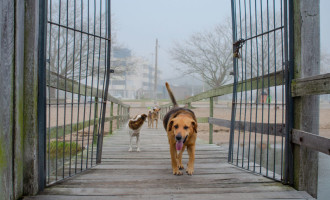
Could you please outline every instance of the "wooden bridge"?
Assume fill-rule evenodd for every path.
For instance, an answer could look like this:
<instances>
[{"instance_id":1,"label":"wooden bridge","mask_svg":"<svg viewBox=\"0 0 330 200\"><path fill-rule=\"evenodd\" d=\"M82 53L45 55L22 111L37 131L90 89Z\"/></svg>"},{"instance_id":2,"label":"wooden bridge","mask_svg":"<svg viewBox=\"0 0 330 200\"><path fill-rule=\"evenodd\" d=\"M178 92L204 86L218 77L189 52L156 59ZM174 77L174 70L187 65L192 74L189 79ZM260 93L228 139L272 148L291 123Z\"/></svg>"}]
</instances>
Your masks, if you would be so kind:
<instances>
[{"instance_id":1,"label":"wooden bridge","mask_svg":"<svg viewBox=\"0 0 330 200\"><path fill-rule=\"evenodd\" d=\"M57 199L73 200L71 199L92 199L96 200L103 199L218 199L312 199L312 197L303 191L297 191L290 187L261 176L236 167L227 163L227 147L210 144L206 144L202 141L198 141L196 148L195 175L191 176L185 174L182 176L176 176L172 175L168 142L166 133L159 123L159 129L150 129L145 125L141 132L141 152L128 152L129 137L125 128L115 131L113 135L107 136L104 140L102 164L99 165L76 176L63 181L45 189L40 195L31 197L23 198L27 200L44 199L50 200ZM186 165L188 157L185 151L183 161L184 165Z\"/></svg>"},{"instance_id":2,"label":"wooden bridge","mask_svg":"<svg viewBox=\"0 0 330 200\"><path fill-rule=\"evenodd\" d=\"M266 2L267 14L260 2L247 9L245 1L232 0L233 58L233 72L226 71L226 75L232 75L233 83L220 86L177 102L194 108L193 102L209 100L205 107L209 109L208 115L198 116L199 123L208 123L209 143L212 143L213 125L230 128L229 148L199 142L196 149L195 175L172 176L166 132L162 129L142 129L142 152L128 152L129 139L125 129L118 129L103 141L103 134L110 133L130 116L130 106L108 93L111 69L111 4L110 0L99 1L87 23L94 21L94 32L86 31L84 26L76 26L76 21L84 22L87 15L80 14L71 20L60 12L58 21L55 13L65 7L62 1L22 1L3 0L0 8L3 18L0 24L1 69L0 78L2 96L0 103L0 200L31 199L201 199L307 199L317 197L318 175L318 151L330 156L330 139L319 135L320 94L330 94L330 74L320 74L320 1L299 0L282 0L272 6ZM226 95L231 95L231 118L221 117L219 108L214 108L214 99ZM161 116L171 108L172 104L162 104ZM66 13L76 13L76 6L67 5ZM99 32L95 32L98 21L102 21ZM80 1L86 5L89 14L89 1ZM273 14L269 19L269 11L274 9ZM259 17L268 24L259 23ZM109 122L109 128L104 125ZM277 12L282 14L275 17Z\"/></svg>"}]
</instances>

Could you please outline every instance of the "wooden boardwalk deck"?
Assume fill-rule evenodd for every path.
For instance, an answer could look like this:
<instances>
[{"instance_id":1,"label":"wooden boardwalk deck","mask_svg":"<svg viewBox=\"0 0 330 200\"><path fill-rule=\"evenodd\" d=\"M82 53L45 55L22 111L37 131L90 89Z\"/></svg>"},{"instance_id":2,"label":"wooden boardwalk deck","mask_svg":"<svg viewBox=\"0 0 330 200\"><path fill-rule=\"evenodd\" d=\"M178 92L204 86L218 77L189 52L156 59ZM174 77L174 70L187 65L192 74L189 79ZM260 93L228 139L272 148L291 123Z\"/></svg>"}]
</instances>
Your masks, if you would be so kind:
<instances>
[{"instance_id":1,"label":"wooden boardwalk deck","mask_svg":"<svg viewBox=\"0 0 330 200\"><path fill-rule=\"evenodd\" d=\"M227 148L219 146L199 143L196 147L195 173L192 177L185 174L182 176L176 176L172 175L169 150L167 136L160 123L157 129L148 129L145 125L141 132L141 152L128 152L129 137L125 129L117 131L111 136L105 138L104 145L103 160L101 164L76 176L48 188L38 196L24 198L30 200L41 200L45 199L50 200L56 199L71 200L77 199L84 200L90 199L94 200L117 199L194 199L217 199L313 199L307 193L297 191L292 188L273 181L265 177L253 174L238 168L227 163ZM186 167L188 157L185 151L183 162Z\"/></svg>"}]
</instances>

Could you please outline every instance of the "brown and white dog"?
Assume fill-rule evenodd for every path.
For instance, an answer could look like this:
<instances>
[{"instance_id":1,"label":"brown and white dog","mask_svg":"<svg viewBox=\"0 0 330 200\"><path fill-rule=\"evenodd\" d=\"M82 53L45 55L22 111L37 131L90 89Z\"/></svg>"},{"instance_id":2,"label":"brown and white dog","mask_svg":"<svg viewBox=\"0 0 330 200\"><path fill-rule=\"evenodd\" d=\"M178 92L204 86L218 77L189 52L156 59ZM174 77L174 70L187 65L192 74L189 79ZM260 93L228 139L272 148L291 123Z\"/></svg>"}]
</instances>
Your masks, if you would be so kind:
<instances>
[{"instance_id":1,"label":"brown and white dog","mask_svg":"<svg viewBox=\"0 0 330 200\"><path fill-rule=\"evenodd\" d=\"M148 116L148 126L150 129L152 125L152 129L154 126L154 120L156 123L156 130L158 127L159 111L162 109L160 108L158 108L154 107L152 111L149 111Z\"/></svg>"},{"instance_id":2,"label":"brown and white dog","mask_svg":"<svg viewBox=\"0 0 330 200\"><path fill-rule=\"evenodd\" d=\"M173 174L176 175L180 175L184 174L179 170L184 169L182 162L182 155L186 147L189 157L189 159L186 172L188 175L192 175L194 171L195 149L195 144L197 136L197 121L194 112L189 109L185 108L179 108L177 103L169 86L166 81L166 87L168 91L169 95L174 106L164 117L163 122L164 127L167 131L168 139L170 147L170 151Z\"/></svg>"},{"instance_id":3,"label":"brown and white dog","mask_svg":"<svg viewBox=\"0 0 330 200\"><path fill-rule=\"evenodd\" d=\"M136 151L140 152L140 131L144 122L146 121L147 115L145 114L141 114L143 115L138 115L134 117L135 118L129 120L128 125L129 129L130 141L130 146L128 151L132 151L132 141L133 137L136 137L136 141L137 149Z\"/></svg>"}]
</instances>

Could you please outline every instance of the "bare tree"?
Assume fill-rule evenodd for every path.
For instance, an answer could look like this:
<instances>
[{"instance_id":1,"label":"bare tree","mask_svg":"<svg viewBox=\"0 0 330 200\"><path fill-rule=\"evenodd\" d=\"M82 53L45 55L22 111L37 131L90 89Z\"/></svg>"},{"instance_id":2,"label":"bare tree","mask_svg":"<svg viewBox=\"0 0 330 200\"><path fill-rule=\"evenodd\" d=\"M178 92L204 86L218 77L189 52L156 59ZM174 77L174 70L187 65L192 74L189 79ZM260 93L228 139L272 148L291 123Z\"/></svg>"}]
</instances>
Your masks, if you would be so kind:
<instances>
[{"instance_id":1,"label":"bare tree","mask_svg":"<svg viewBox=\"0 0 330 200\"><path fill-rule=\"evenodd\" d=\"M49 23L47 37L48 39L47 44L48 48L47 55L48 64L47 69L69 79L85 83L88 78L94 76L94 81L102 81L103 79L106 68L106 56L108 45L107 34L106 6L102 5L102 9L97 7L97 5L86 5L91 2L68 1L68 6L66 1L56 1L49 5L50 10L48 18L51 23ZM129 67L119 64L117 59L112 56L111 59L111 68L115 70L116 75L114 78L122 76L125 71L134 70L134 67ZM122 58L120 63L125 63L129 65L133 65L134 59L127 57L126 58ZM119 46L116 41L115 37L116 33L112 31L111 43L112 51L114 46ZM51 98L55 97L55 90L50 88L50 94ZM72 29L78 30L74 32Z\"/></svg>"},{"instance_id":2,"label":"bare tree","mask_svg":"<svg viewBox=\"0 0 330 200\"><path fill-rule=\"evenodd\" d=\"M211 87L215 88L225 84L232 78L229 75L229 73L232 69L232 35L230 25L229 20L224 23L216 26L213 30L205 32L193 34L189 39L181 43L176 43L174 48L170 50L170 54L175 61L184 65L176 68L180 71L186 75L196 75L201 78L203 82L204 82Z\"/></svg>"},{"instance_id":3,"label":"bare tree","mask_svg":"<svg viewBox=\"0 0 330 200\"><path fill-rule=\"evenodd\" d=\"M321 72L322 73L330 73L330 54L325 51L322 51L320 58Z\"/></svg>"}]
</instances>

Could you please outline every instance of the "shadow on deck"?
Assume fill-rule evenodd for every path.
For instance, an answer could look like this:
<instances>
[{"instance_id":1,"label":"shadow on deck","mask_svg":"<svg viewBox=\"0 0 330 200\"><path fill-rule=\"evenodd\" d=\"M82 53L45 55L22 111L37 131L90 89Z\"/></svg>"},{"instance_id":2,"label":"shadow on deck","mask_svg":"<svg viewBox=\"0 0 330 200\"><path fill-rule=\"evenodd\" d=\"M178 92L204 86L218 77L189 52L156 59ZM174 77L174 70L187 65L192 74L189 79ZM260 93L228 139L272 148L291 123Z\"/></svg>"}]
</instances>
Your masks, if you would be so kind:
<instances>
[{"instance_id":1,"label":"shadow on deck","mask_svg":"<svg viewBox=\"0 0 330 200\"><path fill-rule=\"evenodd\" d=\"M222 199L313 199L307 193L294 190L293 188L271 180L262 176L253 174L244 170L235 167L227 163L227 148L220 146L198 143L196 149L195 172L193 176L189 176L185 174L182 176L176 176L172 175L168 142L166 133L160 123L157 130L147 128L146 123L141 132L141 152L128 152L129 137L126 128L116 131L113 135L105 137L104 144L102 164L48 188L37 196L24 198L29 200L44 199L51 200L56 199L71 200L76 199L83 200L91 199L95 200L112 199ZM183 158L183 162L185 167L188 159L186 151Z\"/></svg>"}]
</instances>

